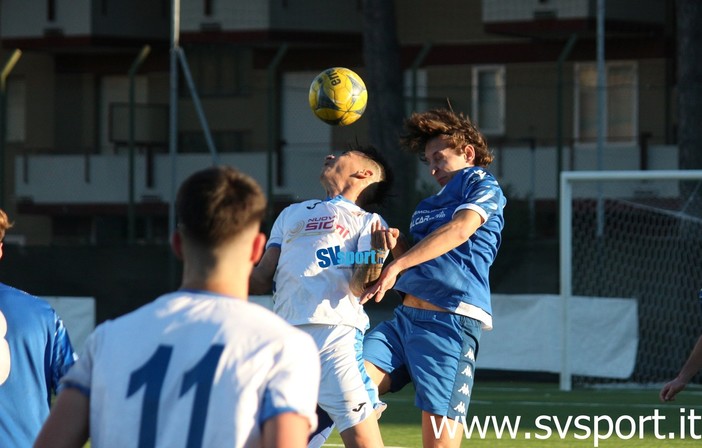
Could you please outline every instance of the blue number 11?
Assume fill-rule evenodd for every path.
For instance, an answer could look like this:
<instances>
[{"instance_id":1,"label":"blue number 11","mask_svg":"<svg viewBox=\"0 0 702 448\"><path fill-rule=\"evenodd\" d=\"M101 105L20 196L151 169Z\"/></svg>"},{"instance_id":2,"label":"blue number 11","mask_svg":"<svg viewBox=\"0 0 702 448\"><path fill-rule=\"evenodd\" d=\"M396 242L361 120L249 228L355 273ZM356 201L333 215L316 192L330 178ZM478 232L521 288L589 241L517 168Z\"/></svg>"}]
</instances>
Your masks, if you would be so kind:
<instances>
[{"instance_id":1,"label":"blue number 11","mask_svg":"<svg viewBox=\"0 0 702 448\"><path fill-rule=\"evenodd\" d=\"M127 394L127 399L144 387L141 420L139 431L139 448L151 448L155 446L157 429L159 402L163 383L173 350L172 346L160 345L148 361L131 374ZM186 448L199 448L202 444L210 394L216 368L224 348L224 345L213 345L195 366L184 373L179 397L185 395L192 387L196 387L195 396L193 402L193 410L198 409L198 412L191 412Z\"/></svg>"}]
</instances>

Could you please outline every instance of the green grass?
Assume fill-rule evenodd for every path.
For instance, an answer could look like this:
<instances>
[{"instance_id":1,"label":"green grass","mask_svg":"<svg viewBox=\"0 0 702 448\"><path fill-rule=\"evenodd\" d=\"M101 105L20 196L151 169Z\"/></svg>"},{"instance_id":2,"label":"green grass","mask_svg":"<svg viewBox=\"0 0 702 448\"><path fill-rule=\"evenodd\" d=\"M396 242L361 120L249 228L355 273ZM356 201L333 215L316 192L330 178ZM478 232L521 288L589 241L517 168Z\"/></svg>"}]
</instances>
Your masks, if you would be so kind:
<instances>
[{"instance_id":1,"label":"green grass","mask_svg":"<svg viewBox=\"0 0 702 448\"><path fill-rule=\"evenodd\" d=\"M600 419L598 446L606 448L633 447L700 447L700 439L691 439L690 426L698 437L702 434L702 391L698 388L689 388L681 393L675 402L663 404L658 401L658 388L577 388L570 392L560 392L557 384L531 383L510 383L482 382L477 379L469 411L469 421L474 416L483 422L494 417L501 423L506 416L515 426L516 418L520 419L518 432L512 437L505 431L499 440L492 426L483 439L474 431L469 441L464 438L463 446L478 447L547 447L595 447L594 424L596 418ZM380 427L386 447L421 447L420 411L414 406L413 390L409 387L397 394L389 394L383 397L388 406L380 421ZM691 413L698 416L693 423L686 421L686 439L680 437L680 418ZM609 426L606 416L615 424L619 421L619 432L624 438L617 437L614 426L612 436L605 438ZM657 435L666 439L657 439L653 420L640 420L653 414L657 410L659 417ZM334 432L325 446L343 446L338 433ZM561 437L557 428L556 417L562 429L570 417L570 430ZM581 424L589 428L589 438L584 428L575 427L574 419L579 416ZM631 418L637 423L636 431L629 437L632 431ZM536 421L542 415L541 425L537 428ZM643 421L643 431L640 438L638 432ZM546 427L550 428L551 434L548 438ZM670 433L674 433L674 439L670 439ZM544 419L549 415L550 421Z\"/></svg>"}]
</instances>

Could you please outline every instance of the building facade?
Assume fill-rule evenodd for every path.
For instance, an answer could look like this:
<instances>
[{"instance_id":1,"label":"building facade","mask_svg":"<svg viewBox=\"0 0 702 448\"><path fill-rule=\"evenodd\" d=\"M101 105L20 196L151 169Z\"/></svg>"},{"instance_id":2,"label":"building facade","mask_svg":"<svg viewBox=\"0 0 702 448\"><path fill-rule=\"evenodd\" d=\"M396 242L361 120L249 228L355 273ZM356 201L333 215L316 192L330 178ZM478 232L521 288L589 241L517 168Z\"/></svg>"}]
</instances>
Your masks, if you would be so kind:
<instances>
[{"instance_id":1,"label":"building facade","mask_svg":"<svg viewBox=\"0 0 702 448\"><path fill-rule=\"evenodd\" d=\"M321 158L331 150L343 150L350 141L366 141L368 125L365 117L350 127L332 128L313 117L306 103L311 78L329 66L347 66L363 76L363 2L190 0L126 1L3 0L0 4L0 61L7 61L18 48L22 55L8 73L2 92L5 132L2 148L2 204L15 218L20 239L27 244L97 243L129 241L159 242L167 240L169 211L174 185L193 170L214 163L229 163L253 174L280 208L289 202L319 195L318 174ZM395 7L408 112L446 104L471 116L487 136L498 157L493 169L517 200L528 198L555 203L559 170L677 168L675 96L675 28L673 0L623 0L606 2L603 72L597 67L597 0L397 0ZM598 154L598 75L604 74L604 154ZM171 57L174 40L184 57ZM430 183L425 173L418 180L418 189ZM176 84L172 75L173 60L178 65Z\"/></svg>"}]
</instances>

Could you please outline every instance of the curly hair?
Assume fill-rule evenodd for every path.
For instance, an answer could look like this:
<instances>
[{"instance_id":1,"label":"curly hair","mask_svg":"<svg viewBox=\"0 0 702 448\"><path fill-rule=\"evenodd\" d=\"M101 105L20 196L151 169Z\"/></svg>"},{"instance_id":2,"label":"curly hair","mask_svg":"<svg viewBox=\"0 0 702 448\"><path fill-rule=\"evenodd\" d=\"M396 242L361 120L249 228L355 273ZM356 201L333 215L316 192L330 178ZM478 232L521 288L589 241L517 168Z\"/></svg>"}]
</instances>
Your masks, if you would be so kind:
<instances>
[{"instance_id":1,"label":"curly hair","mask_svg":"<svg viewBox=\"0 0 702 448\"><path fill-rule=\"evenodd\" d=\"M467 145L473 146L475 153L474 165L486 168L492 163L494 156L492 152L488 147L486 139L469 118L461 113L456 113L451 110L441 108L413 114L404 121L404 133L400 138L400 143L402 147L412 153L418 154L421 160L425 162L424 151L427 142L433 138L442 136L449 142L456 153L461 154L463 149Z\"/></svg>"},{"instance_id":2,"label":"curly hair","mask_svg":"<svg viewBox=\"0 0 702 448\"><path fill-rule=\"evenodd\" d=\"M9 229L13 226L4 210L0 209L0 243L3 240L6 232Z\"/></svg>"}]
</instances>

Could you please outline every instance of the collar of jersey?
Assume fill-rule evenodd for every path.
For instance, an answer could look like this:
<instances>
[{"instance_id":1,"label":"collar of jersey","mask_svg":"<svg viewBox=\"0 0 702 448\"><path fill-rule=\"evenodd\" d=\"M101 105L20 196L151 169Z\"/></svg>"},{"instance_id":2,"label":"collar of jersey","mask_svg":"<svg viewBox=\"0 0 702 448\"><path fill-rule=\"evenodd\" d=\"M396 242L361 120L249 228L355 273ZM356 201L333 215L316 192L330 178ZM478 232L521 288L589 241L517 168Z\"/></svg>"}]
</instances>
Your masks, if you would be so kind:
<instances>
[{"instance_id":1,"label":"collar of jersey","mask_svg":"<svg viewBox=\"0 0 702 448\"><path fill-rule=\"evenodd\" d=\"M232 299L236 299L239 297L225 295L206 290L184 288L177 291L178 292L187 293L191 294L208 296L221 298Z\"/></svg>"},{"instance_id":2,"label":"collar of jersey","mask_svg":"<svg viewBox=\"0 0 702 448\"><path fill-rule=\"evenodd\" d=\"M351 201L343 196L344 195L338 195L333 198L329 197L326 198L325 201L334 202L348 202L346 203L353 205L357 205L352 201Z\"/></svg>"}]
</instances>

